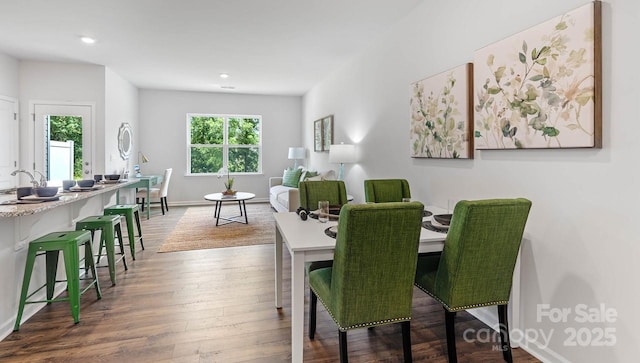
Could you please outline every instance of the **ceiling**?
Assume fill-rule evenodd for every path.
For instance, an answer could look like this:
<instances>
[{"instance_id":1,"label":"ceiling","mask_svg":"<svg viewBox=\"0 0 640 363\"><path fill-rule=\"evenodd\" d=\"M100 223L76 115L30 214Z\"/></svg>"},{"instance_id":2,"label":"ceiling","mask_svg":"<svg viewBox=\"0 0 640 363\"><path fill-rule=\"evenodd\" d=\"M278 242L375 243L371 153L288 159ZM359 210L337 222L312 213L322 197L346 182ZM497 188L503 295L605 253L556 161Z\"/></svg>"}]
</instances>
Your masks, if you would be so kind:
<instances>
[{"instance_id":1,"label":"ceiling","mask_svg":"<svg viewBox=\"0 0 640 363\"><path fill-rule=\"evenodd\" d=\"M424 0L55 0L15 0L2 2L0 9L0 52L24 60L87 63L107 66L139 88L281 95L301 95L366 48L420 4ZM94 37L97 41L92 46L80 42L80 36ZM229 73L228 79L220 79L220 73Z\"/></svg>"}]
</instances>

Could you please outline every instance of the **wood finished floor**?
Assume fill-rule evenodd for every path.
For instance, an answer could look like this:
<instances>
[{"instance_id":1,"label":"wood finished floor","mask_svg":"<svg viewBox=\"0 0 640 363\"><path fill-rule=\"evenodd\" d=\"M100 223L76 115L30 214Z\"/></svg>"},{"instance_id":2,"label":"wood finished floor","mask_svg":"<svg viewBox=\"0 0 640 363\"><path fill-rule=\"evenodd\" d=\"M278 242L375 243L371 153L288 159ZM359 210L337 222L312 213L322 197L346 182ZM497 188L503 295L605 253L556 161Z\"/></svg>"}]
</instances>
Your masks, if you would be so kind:
<instances>
[{"instance_id":1,"label":"wood finished floor","mask_svg":"<svg viewBox=\"0 0 640 363\"><path fill-rule=\"evenodd\" d=\"M284 307L280 310L274 308L273 245L265 245L168 253L157 253L159 246L187 208L173 207L166 216L155 214L149 221L143 220L145 251L138 249L136 262L128 258L129 270L125 272L120 265L117 271L118 285L111 286L106 269L99 269L103 298L97 301L94 291L89 291L81 297L81 322L74 326L67 302L55 303L41 310L0 343L0 362L276 362L290 362L290 259L285 248L284 265ZM412 350L415 362L447 362L443 312L441 306L420 291L415 289L413 319L411 325ZM368 330L362 329L349 332L349 357L351 362L402 362L400 326L391 325ZM316 337L314 341L304 338L304 362L338 362L337 327L319 303ZM459 362L501 362L501 353L492 349L494 343L467 343L461 338L465 328L482 329L487 327L463 311L456 320ZM539 362L521 349L513 349L514 361L519 362Z\"/></svg>"}]
</instances>

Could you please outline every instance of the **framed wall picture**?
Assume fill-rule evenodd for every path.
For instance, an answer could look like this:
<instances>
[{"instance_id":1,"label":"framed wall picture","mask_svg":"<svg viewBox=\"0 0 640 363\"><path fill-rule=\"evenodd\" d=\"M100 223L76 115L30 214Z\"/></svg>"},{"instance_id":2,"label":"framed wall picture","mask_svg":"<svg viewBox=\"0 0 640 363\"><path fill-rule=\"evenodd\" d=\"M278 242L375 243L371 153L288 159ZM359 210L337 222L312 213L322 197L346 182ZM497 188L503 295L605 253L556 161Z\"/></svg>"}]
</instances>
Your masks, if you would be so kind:
<instances>
[{"instance_id":1,"label":"framed wall picture","mask_svg":"<svg viewBox=\"0 0 640 363\"><path fill-rule=\"evenodd\" d=\"M410 102L411 121L410 126L410 157L423 158L466 159L473 158L473 115L472 76L473 68L471 62L416 82L411 85L412 91Z\"/></svg>"},{"instance_id":2,"label":"framed wall picture","mask_svg":"<svg viewBox=\"0 0 640 363\"><path fill-rule=\"evenodd\" d=\"M333 143L333 114L322 119L323 133L323 141L322 145L323 147L323 151L329 151L331 143L332 145Z\"/></svg>"},{"instance_id":3,"label":"framed wall picture","mask_svg":"<svg viewBox=\"0 0 640 363\"><path fill-rule=\"evenodd\" d=\"M325 151L329 151L330 146L333 142L333 115L330 115L315 121L314 122L314 151L319 152Z\"/></svg>"},{"instance_id":4,"label":"framed wall picture","mask_svg":"<svg viewBox=\"0 0 640 363\"><path fill-rule=\"evenodd\" d=\"M577 148L602 148L602 76L601 1L595 1L476 51L474 55L475 101L474 137L476 149Z\"/></svg>"},{"instance_id":5,"label":"framed wall picture","mask_svg":"<svg viewBox=\"0 0 640 363\"><path fill-rule=\"evenodd\" d=\"M319 152L323 151L323 129L322 120L316 120L314 123L314 151Z\"/></svg>"}]
</instances>

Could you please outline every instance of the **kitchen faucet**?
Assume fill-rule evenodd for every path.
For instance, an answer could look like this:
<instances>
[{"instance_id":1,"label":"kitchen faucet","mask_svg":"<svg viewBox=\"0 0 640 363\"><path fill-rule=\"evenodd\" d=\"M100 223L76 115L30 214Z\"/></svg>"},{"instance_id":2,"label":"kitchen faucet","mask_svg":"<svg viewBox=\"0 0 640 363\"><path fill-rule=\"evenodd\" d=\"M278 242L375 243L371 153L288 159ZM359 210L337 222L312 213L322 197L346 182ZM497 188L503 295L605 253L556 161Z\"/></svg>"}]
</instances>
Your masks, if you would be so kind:
<instances>
[{"instance_id":1,"label":"kitchen faucet","mask_svg":"<svg viewBox=\"0 0 640 363\"><path fill-rule=\"evenodd\" d=\"M13 176L16 176L18 172L19 173L23 173L27 174L30 178L34 188L38 188L40 186L39 182L35 180L34 175L27 171L23 169L19 169L14 171L10 174Z\"/></svg>"},{"instance_id":2,"label":"kitchen faucet","mask_svg":"<svg viewBox=\"0 0 640 363\"><path fill-rule=\"evenodd\" d=\"M40 187L46 187L47 185L47 180L43 173L40 172L36 170L34 170L34 174L36 173L40 175L40 181L39 183Z\"/></svg>"}]
</instances>

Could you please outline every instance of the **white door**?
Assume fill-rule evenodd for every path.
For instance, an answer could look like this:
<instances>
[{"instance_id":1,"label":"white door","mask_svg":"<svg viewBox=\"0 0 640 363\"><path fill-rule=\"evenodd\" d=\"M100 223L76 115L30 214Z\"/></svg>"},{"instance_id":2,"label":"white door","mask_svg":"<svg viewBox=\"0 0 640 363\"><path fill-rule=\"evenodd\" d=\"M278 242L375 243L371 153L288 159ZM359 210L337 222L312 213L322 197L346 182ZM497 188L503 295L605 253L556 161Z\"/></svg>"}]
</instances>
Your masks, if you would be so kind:
<instances>
[{"instance_id":1,"label":"white door","mask_svg":"<svg viewBox=\"0 0 640 363\"><path fill-rule=\"evenodd\" d=\"M74 146L76 157L73 161L75 165L65 165L60 167L66 168L71 167L74 171L74 179L91 179L93 162L92 144L93 138L92 132L93 128L93 105L78 105L44 104L34 103L34 162L35 170L42 172L53 185L61 185L61 180L52 179L63 172L56 169L59 164L52 158L51 141L59 141L66 142L70 140L57 140L55 136L57 127L62 121L63 127L67 127L77 134L81 135ZM65 120L69 120L69 125L65 124Z\"/></svg>"},{"instance_id":2,"label":"white door","mask_svg":"<svg viewBox=\"0 0 640 363\"><path fill-rule=\"evenodd\" d=\"M0 97L0 185L0 189L7 189L15 187L19 178L10 175L17 168L19 139L17 111L17 102L9 98Z\"/></svg>"}]
</instances>

